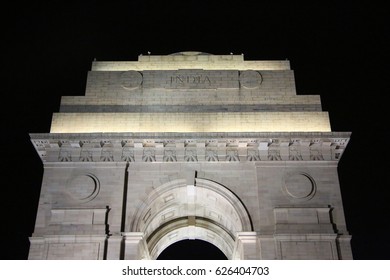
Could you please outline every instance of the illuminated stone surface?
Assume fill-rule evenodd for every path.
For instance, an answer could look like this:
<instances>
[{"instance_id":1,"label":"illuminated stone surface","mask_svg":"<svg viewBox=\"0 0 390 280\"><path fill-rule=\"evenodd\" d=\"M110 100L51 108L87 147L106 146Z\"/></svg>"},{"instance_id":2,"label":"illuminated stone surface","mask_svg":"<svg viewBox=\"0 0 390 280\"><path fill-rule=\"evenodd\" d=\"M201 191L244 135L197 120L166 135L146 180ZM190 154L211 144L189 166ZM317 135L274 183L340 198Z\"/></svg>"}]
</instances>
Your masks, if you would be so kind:
<instances>
[{"instance_id":1,"label":"illuminated stone surface","mask_svg":"<svg viewBox=\"0 0 390 280\"><path fill-rule=\"evenodd\" d=\"M322 111L319 95L296 95L294 75L288 61L245 61L243 55L214 55L198 52L185 52L162 56L140 56L137 62L94 62L88 76L85 96L63 96L59 113L54 113L50 133L30 134L31 140L44 164L44 172L35 228L30 247L29 259L156 259L163 250L173 243L188 239L199 239L214 244L230 259L351 259L350 236L347 232L338 180L337 166L350 138L350 132L332 132L328 114Z\"/></svg>"}]
</instances>

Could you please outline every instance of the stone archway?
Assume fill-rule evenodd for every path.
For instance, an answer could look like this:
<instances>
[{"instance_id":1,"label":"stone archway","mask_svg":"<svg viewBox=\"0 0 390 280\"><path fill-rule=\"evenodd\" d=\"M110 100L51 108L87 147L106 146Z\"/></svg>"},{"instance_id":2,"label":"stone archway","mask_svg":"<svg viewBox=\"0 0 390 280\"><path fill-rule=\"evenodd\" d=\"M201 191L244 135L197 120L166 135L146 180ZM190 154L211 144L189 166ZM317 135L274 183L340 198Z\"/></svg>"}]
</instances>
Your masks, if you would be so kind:
<instances>
[{"instance_id":1,"label":"stone archway","mask_svg":"<svg viewBox=\"0 0 390 280\"><path fill-rule=\"evenodd\" d=\"M218 247L230 260L235 255L240 255L234 250L237 250L236 241L238 233L243 232L253 231L252 221L248 212L241 200L234 193L224 186L216 182L207 179L195 178L194 185L188 185L185 179L178 179L164 184L153 190L139 206L130 226L130 231L142 233L145 245L143 250L147 250L143 255L155 260L164 249L176 242L187 239L197 239L209 242Z\"/></svg>"}]
</instances>

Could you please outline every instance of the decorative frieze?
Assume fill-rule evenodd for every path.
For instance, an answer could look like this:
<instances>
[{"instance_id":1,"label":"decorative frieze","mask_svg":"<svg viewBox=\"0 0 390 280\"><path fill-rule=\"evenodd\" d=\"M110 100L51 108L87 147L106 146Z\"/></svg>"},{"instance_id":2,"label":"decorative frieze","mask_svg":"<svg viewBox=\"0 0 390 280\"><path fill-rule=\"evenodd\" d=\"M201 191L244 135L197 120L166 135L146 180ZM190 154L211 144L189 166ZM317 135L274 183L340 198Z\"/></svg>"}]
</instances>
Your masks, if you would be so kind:
<instances>
[{"instance_id":1,"label":"decorative frieze","mask_svg":"<svg viewBox=\"0 0 390 280\"><path fill-rule=\"evenodd\" d=\"M294 136L289 138L284 135L276 137L266 137L250 138L230 137L196 138L189 140L184 138L174 137L170 139L161 139L156 137L144 138L136 137L130 138L120 134L113 134L101 140L98 134L63 134L56 137L51 134L32 135L32 141L43 161L52 162L146 162L195 162L199 161L218 162L263 161L338 161L342 154L349 140L349 134L326 133L320 137L315 137L302 133L301 137Z\"/></svg>"},{"instance_id":2,"label":"decorative frieze","mask_svg":"<svg viewBox=\"0 0 390 280\"><path fill-rule=\"evenodd\" d=\"M121 161L129 162L133 162L135 161L134 154L134 148L132 147L128 147L124 146L122 149L121 157Z\"/></svg>"},{"instance_id":3,"label":"decorative frieze","mask_svg":"<svg viewBox=\"0 0 390 280\"><path fill-rule=\"evenodd\" d=\"M218 153L216 148L207 148L206 151L205 160L208 161L219 161Z\"/></svg>"},{"instance_id":4,"label":"decorative frieze","mask_svg":"<svg viewBox=\"0 0 390 280\"><path fill-rule=\"evenodd\" d=\"M145 162L155 162L156 160L156 158L155 149L148 147L143 150L143 152L142 161Z\"/></svg>"},{"instance_id":5,"label":"decorative frieze","mask_svg":"<svg viewBox=\"0 0 390 280\"><path fill-rule=\"evenodd\" d=\"M185 152L184 161L190 162L194 162L198 161L197 155L197 151L196 147L189 147L185 149Z\"/></svg>"}]
</instances>

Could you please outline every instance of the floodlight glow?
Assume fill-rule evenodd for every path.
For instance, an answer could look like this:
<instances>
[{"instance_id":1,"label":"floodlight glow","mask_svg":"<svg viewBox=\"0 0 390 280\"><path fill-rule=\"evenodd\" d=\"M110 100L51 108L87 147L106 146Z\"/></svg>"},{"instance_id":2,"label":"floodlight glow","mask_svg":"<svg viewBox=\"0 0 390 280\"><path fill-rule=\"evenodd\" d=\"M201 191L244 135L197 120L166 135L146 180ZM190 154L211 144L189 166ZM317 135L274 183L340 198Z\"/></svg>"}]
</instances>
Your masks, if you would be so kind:
<instances>
[{"instance_id":1,"label":"floodlight glow","mask_svg":"<svg viewBox=\"0 0 390 280\"><path fill-rule=\"evenodd\" d=\"M330 132L331 130L328 113L326 112L242 112L231 112L227 113L122 113L54 113L50 133L82 133L105 132Z\"/></svg>"}]
</instances>

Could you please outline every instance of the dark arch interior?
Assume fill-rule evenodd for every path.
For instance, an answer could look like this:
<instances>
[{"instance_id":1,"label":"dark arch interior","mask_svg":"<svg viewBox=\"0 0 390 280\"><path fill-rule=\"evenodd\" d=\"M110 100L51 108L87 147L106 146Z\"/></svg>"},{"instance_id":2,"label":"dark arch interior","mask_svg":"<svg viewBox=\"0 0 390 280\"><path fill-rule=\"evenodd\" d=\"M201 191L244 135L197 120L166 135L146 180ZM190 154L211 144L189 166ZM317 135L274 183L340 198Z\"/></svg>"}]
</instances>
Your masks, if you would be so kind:
<instances>
[{"instance_id":1,"label":"dark arch interior","mask_svg":"<svg viewBox=\"0 0 390 280\"><path fill-rule=\"evenodd\" d=\"M168 247L158 256L157 260L227 260L227 258L221 250L212 244L208 242L195 239L197 240L185 240L179 241L173 244Z\"/></svg>"}]
</instances>

